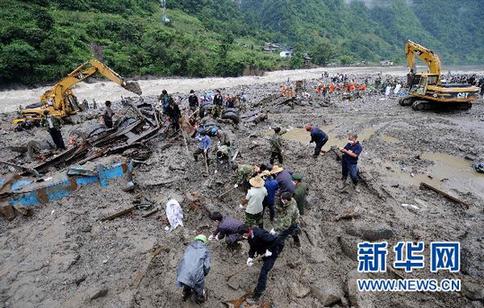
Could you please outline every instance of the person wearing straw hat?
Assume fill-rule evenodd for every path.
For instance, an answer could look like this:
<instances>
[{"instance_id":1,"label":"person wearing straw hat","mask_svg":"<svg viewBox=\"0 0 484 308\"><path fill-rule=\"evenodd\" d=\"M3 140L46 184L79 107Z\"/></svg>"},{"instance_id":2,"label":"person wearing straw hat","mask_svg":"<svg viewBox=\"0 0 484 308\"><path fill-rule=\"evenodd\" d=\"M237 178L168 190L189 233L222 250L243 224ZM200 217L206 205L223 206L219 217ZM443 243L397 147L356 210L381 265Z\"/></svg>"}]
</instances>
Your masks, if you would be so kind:
<instances>
[{"instance_id":1,"label":"person wearing straw hat","mask_svg":"<svg viewBox=\"0 0 484 308\"><path fill-rule=\"evenodd\" d=\"M242 203L242 208L246 203L245 212L245 224L251 227L255 225L259 226L261 229L263 226L263 200L268 194L266 189L264 186L264 181L259 175L250 179L248 183L252 186L248 191L245 199Z\"/></svg>"},{"instance_id":2,"label":"person wearing straw hat","mask_svg":"<svg viewBox=\"0 0 484 308\"><path fill-rule=\"evenodd\" d=\"M295 185L293 181L291 173L285 169L277 165L274 165L271 171L271 174L276 177L275 178L277 182L279 187L278 194L279 195L285 192L295 193Z\"/></svg>"},{"instance_id":3,"label":"person wearing straw hat","mask_svg":"<svg viewBox=\"0 0 484 308\"><path fill-rule=\"evenodd\" d=\"M209 273L211 265L211 256L207 246L208 241L206 235L200 234L195 237L193 242L187 247L183 256L178 265L177 270L176 283L177 287L183 288L183 302L193 295L196 303L200 304L206 301L206 293L204 288L205 278Z\"/></svg>"}]
</instances>

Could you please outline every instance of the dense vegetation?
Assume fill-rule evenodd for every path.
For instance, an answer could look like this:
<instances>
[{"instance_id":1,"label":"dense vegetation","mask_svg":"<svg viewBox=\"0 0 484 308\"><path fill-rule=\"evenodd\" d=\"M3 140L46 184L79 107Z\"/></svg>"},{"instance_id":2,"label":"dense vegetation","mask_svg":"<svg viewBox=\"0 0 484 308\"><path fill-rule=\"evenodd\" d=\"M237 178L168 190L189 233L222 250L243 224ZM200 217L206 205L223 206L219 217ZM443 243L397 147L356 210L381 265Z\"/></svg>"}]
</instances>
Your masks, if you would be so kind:
<instances>
[{"instance_id":1,"label":"dense vegetation","mask_svg":"<svg viewBox=\"0 0 484 308\"><path fill-rule=\"evenodd\" d=\"M466 64L483 63L484 37L482 14L484 10L484 0L390 0L386 1L330 0L168 0L168 15L172 22L167 24L161 23L162 13L158 0L9 0L0 2L0 84L31 84L57 80L91 57L92 50L101 51L105 62L122 75L135 76L157 75L208 76L213 75L234 76L249 72L287 67L297 68L303 65L303 53L309 53L314 64L323 65L333 63L349 64L364 60L371 63L386 59L403 62L402 47L405 39L413 39L437 51L446 64ZM281 60L277 53L264 53L262 47L264 42L277 42L296 48L292 60Z\"/></svg>"}]
</instances>

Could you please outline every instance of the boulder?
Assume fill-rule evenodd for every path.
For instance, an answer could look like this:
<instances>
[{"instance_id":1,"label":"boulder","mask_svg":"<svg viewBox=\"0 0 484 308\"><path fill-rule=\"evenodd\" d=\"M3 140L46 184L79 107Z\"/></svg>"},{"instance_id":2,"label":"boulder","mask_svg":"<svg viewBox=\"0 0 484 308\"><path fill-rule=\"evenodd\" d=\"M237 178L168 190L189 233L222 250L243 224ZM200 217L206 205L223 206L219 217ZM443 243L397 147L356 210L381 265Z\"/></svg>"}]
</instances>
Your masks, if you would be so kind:
<instances>
[{"instance_id":1,"label":"boulder","mask_svg":"<svg viewBox=\"0 0 484 308\"><path fill-rule=\"evenodd\" d=\"M316 284L311 286L310 291L311 289L311 295L317 299L324 306L330 306L334 305L339 302L341 302L344 298L344 292L342 286L342 282L337 280L320 280Z\"/></svg>"}]
</instances>

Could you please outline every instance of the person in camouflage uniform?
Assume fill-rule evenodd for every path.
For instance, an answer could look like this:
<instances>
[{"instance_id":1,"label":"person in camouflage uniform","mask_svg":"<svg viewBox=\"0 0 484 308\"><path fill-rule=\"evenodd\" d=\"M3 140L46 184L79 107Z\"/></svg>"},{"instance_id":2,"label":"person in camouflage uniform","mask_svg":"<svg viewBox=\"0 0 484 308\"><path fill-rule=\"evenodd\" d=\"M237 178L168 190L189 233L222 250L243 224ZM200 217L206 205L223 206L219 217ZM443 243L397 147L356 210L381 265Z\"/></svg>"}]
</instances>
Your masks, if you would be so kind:
<instances>
[{"instance_id":1,"label":"person in camouflage uniform","mask_svg":"<svg viewBox=\"0 0 484 308\"><path fill-rule=\"evenodd\" d=\"M251 187L249 183L250 178L251 178L257 174L259 170L259 167L257 166L252 165L248 164L235 164L234 163L233 168L236 172L236 181L237 185L242 185L242 186L246 192Z\"/></svg>"},{"instance_id":2,"label":"person in camouflage uniform","mask_svg":"<svg viewBox=\"0 0 484 308\"><path fill-rule=\"evenodd\" d=\"M274 133L271 138L270 140L271 152L270 162L272 165L277 157L279 164L283 164L283 158L282 153L283 155L282 144L281 129L280 127L276 127L275 129L274 127Z\"/></svg>"},{"instance_id":3,"label":"person in camouflage uniform","mask_svg":"<svg viewBox=\"0 0 484 308\"><path fill-rule=\"evenodd\" d=\"M295 245L300 248L300 241L298 235L299 231L299 211L297 207L297 201L293 198L293 194L289 192L285 192L281 194L281 202L277 205L276 210L276 216L275 220L274 227L270 232L272 234L278 234L279 240L283 243L290 234L293 237Z\"/></svg>"}]
</instances>

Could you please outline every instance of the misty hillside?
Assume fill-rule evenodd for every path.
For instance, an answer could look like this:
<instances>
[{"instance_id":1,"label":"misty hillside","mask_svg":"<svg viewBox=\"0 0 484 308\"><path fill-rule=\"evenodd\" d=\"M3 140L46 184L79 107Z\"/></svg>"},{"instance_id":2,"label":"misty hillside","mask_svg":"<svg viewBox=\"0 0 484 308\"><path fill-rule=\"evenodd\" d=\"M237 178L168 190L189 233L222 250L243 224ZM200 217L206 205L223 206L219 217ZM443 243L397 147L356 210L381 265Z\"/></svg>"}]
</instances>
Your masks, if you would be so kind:
<instances>
[{"instance_id":1,"label":"misty hillside","mask_svg":"<svg viewBox=\"0 0 484 308\"><path fill-rule=\"evenodd\" d=\"M483 20L484 0L365 0L171 0L167 0L169 23L162 23L162 10L158 0L38 0L28 1L10 0L0 2L0 83L4 85L13 83L30 84L57 80L91 57L92 45L103 52L103 61L124 76L213 76L234 76L264 70L304 67L303 54L308 53L314 65L338 64L375 63L385 59L403 64L403 44L406 39L412 39L438 52L444 64L474 64L483 62L484 46ZM262 50L265 42L279 43L281 47L292 47L294 51L292 59L281 59L278 52L269 53Z\"/></svg>"}]
</instances>

